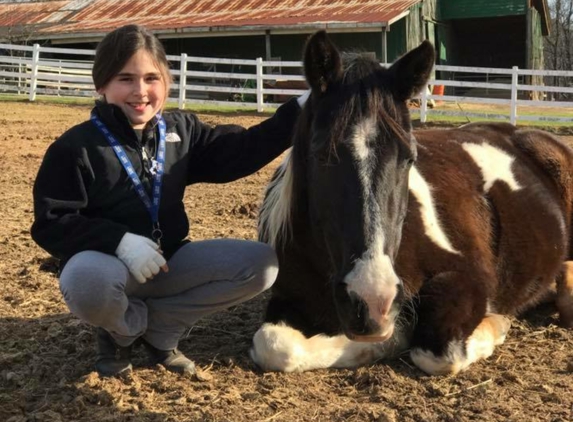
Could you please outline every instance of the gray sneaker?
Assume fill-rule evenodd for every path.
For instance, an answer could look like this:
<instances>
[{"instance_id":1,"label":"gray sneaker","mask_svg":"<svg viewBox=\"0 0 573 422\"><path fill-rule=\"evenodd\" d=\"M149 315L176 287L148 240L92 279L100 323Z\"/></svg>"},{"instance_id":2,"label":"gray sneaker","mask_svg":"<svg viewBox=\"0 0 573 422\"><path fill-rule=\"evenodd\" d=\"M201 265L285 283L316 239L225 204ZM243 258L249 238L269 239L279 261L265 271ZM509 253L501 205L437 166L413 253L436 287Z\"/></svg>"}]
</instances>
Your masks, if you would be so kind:
<instances>
[{"instance_id":1,"label":"gray sneaker","mask_svg":"<svg viewBox=\"0 0 573 422\"><path fill-rule=\"evenodd\" d=\"M196 370L194 362L189 359L180 351L176 348L171 350L160 350L150 344L146 341L142 339L143 344L149 354L152 366L158 364L163 366L168 370L175 373L189 375L196 375Z\"/></svg>"}]
</instances>

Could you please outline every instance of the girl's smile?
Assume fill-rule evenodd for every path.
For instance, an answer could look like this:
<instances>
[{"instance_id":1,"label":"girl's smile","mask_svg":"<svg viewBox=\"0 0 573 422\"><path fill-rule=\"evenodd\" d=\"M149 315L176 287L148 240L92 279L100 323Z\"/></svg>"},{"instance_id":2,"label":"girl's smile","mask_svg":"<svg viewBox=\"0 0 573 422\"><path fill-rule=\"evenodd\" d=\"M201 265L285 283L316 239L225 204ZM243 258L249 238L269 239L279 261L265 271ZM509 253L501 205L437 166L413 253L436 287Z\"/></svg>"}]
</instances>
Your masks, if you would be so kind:
<instances>
[{"instance_id":1,"label":"girl's smile","mask_svg":"<svg viewBox=\"0 0 573 422\"><path fill-rule=\"evenodd\" d=\"M142 129L163 107L166 97L167 89L164 79L160 70L149 53L143 49L136 52L128 61L121 71L103 88L98 91L99 95L104 95L107 103L118 105L126 115L135 129Z\"/></svg>"}]
</instances>

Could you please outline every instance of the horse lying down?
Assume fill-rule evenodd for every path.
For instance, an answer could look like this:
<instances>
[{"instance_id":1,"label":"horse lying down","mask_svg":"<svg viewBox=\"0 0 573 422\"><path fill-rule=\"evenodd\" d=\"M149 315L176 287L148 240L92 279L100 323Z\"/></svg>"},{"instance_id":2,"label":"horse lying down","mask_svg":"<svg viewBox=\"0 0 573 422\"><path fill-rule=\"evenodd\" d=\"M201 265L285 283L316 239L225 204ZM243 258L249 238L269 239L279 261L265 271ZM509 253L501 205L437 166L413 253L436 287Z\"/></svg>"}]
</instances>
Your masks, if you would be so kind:
<instances>
[{"instance_id":1,"label":"horse lying down","mask_svg":"<svg viewBox=\"0 0 573 422\"><path fill-rule=\"evenodd\" d=\"M505 338L511 323L508 318L536 304L557 281L557 304L563 324L573 326L573 253L571 229L573 200L573 151L548 133L500 123L468 124L457 129L413 131L406 102L426 85L434 62L434 48L426 41L386 69L370 58L356 55L342 56L323 31L310 37L304 53L304 70L312 93L299 119L292 149L269 183L260 213L259 238L275 247L281 267L266 312L265 321L254 336L251 357L263 370L302 371L319 368L359 366L409 350L412 361L427 374L458 373L480 359L488 357Z\"/></svg>"}]
</instances>

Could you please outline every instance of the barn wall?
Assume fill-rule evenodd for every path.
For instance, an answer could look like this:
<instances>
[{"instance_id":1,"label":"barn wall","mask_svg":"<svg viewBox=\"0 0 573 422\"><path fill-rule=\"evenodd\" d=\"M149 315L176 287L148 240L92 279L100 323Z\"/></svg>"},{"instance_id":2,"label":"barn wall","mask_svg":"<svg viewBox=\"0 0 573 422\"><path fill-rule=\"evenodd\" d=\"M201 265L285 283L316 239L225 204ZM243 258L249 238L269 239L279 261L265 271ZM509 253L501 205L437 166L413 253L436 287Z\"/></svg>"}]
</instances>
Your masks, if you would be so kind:
<instances>
[{"instance_id":1,"label":"barn wall","mask_svg":"<svg viewBox=\"0 0 573 422\"><path fill-rule=\"evenodd\" d=\"M446 20L453 19L462 19L486 17L496 17L518 15L526 15L528 0L441 0L440 3L439 13L440 19Z\"/></svg>"},{"instance_id":2,"label":"barn wall","mask_svg":"<svg viewBox=\"0 0 573 422\"><path fill-rule=\"evenodd\" d=\"M375 32L337 33L328 33L333 41L341 50L346 51L365 52L375 54L378 59L381 59L382 34L380 30ZM283 60L301 60L304 45L309 35L271 35L272 57L279 57ZM391 26L391 31L387 34L388 50L388 57L391 62L397 57L406 51L405 34L405 18Z\"/></svg>"},{"instance_id":3,"label":"barn wall","mask_svg":"<svg viewBox=\"0 0 573 422\"><path fill-rule=\"evenodd\" d=\"M422 17L423 12L422 5L418 4L410 8L410 14L405 18L406 24L406 47L408 51L418 46L426 37L425 28Z\"/></svg>"},{"instance_id":4,"label":"barn wall","mask_svg":"<svg viewBox=\"0 0 573 422\"><path fill-rule=\"evenodd\" d=\"M451 43L450 54L447 61L448 65L508 68L513 66L526 67L526 20L524 16L509 16L492 19L461 19L450 22L449 39Z\"/></svg>"},{"instance_id":5,"label":"barn wall","mask_svg":"<svg viewBox=\"0 0 573 422\"><path fill-rule=\"evenodd\" d=\"M382 46L382 30L374 32L336 33L328 33L335 44L343 51L350 51L370 53L375 55L377 59L381 60ZM305 42L309 35L276 35L271 37L272 53L273 57L281 57L282 60L301 60ZM406 36L407 18L404 18L399 21L391 25L391 30L387 33L388 61L392 62L407 51Z\"/></svg>"},{"instance_id":6,"label":"barn wall","mask_svg":"<svg viewBox=\"0 0 573 422\"><path fill-rule=\"evenodd\" d=\"M393 62L407 51L407 41L408 35L407 30L408 26L407 21L408 17L407 17L391 25L390 30L387 34L387 60L389 64Z\"/></svg>"},{"instance_id":7,"label":"barn wall","mask_svg":"<svg viewBox=\"0 0 573 422\"><path fill-rule=\"evenodd\" d=\"M250 59L254 59L258 57L266 57L265 36L236 36L229 37L218 37L167 39L162 40L168 54L179 54L184 53L195 56ZM381 59L382 45L382 34L380 30L375 32L337 33L328 33L332 39L341 50L374 53L378 59ZM271 57L285 61L292 61L301 60L305 43L310 34L296 34L292 35L271 35ZM407 17L393 24L387 34L388 52L388 60L392 62L407 51L407 28ZM410 25L413 36L411 43L415 47L422 39L420 31L420 24ZM415 20L420 20L418 15Z\"/></svg>"},{"instance_id":8,"label":"barn wall","mask_svg":"<svg viewBox=\"0 0 573 422\"><path fill-rule=\"evenodd\" d=\"M265 57L265 40L263 36L228 36L223 37L201 37L193 38L161 39L168 54L178 54L185 53L192 56L210 57L233 58L254 59L258 57Z\"/></svg>"},{"instance_id":9,"label":"barn wall","mask_svg":"<svg viewBox=\"0 0 573 422\"><path fill-rule=\"evenodd\" d=\"M539 13L535 8L530 8L527 21L528 29L527 56L527 62L526 64L529 69L544 69L543 38L542 31L543 31L541 15ZM533 76L528 76L525 82L534 85L543 85L544 81L543 76L537 75L531 75ZM543 93L541 92L530 92L531 99L543 99Z\"/></svg>"},{"instance_id":10,"label":"barn wall","mask_svg":"<svg viewBox=\"0 0 573 422\"><path fill-rule=\"evenodd\" d=\"M543 50L544 42L542 32L542 25L540 13L535 8L531 8L529 11L528 21L530 37L528 48L529 54L527 67L531 69L544 69L544 59Z\"/></svg>"}]
</instances>

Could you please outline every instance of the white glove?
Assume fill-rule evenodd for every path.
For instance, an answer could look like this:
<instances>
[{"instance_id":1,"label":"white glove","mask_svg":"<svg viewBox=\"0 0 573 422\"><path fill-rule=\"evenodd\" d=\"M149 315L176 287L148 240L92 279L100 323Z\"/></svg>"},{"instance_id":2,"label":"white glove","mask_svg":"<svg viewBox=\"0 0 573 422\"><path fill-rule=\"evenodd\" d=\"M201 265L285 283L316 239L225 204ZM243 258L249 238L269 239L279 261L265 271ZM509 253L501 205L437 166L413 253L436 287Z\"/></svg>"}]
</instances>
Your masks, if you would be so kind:
<instances>
[{"instance_id":1,"label":"white glove","mask_svg":"<svg viewBox=\"0 0 573 422\"><path fill-rule=\"evenodd\" d=\"M167 271L166 261L162 255L158 252L159 246L149 238L137 235L127 232L121 240L115 252L118 257L128 268L131 273L139 283L144 283L150 278L159 273L161 268Z\"/></svg>"},{"instance_id":2,"label":"white glove","mask_svg":"<svg viewBox=\"0 0 573 422\"><path fill-rule=\"evenodd\" d=\"M297 98L297 101L300 107L302 108L308 99L311 93L311 90L309 89L302 95Z\"/></svg>"}]
</instances>

